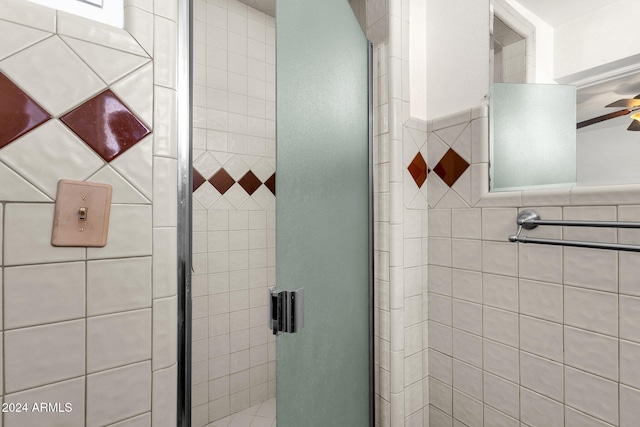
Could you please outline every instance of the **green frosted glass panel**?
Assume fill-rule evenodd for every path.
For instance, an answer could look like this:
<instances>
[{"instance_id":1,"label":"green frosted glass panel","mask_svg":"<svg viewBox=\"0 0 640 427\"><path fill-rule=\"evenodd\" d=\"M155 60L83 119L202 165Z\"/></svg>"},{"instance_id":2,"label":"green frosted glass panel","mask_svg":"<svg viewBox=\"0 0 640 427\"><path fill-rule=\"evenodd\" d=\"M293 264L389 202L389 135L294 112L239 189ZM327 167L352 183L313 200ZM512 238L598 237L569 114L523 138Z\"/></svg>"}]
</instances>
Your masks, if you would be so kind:
<instances>
[{"instance_id":1,"label":"green frosted glass panel","mask_svg":"<svg viewBox=\"0 0 640 427\"><path fill-rule=\"evenodd\" d=\"M490 108L490 132L491 176L490 185L492 191L503 191L521 189L548 188L574 185L576 180L576 86L545 84L513 84L501 83L492 85Z\"/></svg>"},{"instance_id":2,"label":"green frosted glass panel","mask_svg":"<svg viewBox=\"0 0 640 427\"><path fill-rule=\"evenodd\" d=\"M277 427L356 427L369 425L369 228L368 91L368 44L347 0L278 0L276 8L277 58L277 100L276 275L277 289L304 289L305 325L299 333L278 335L276 344L277 374Z\"/></svg>"}]
</instances>

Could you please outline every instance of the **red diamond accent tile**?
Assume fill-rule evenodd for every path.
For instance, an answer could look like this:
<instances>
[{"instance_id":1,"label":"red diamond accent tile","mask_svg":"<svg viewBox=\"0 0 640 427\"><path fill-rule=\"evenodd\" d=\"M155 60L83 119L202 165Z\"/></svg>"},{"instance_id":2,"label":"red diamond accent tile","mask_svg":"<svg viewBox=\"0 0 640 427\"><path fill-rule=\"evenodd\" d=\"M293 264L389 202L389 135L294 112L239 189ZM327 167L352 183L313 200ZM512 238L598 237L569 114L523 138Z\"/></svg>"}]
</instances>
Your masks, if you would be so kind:
<instances>
[{"instance_id":1,"label":"red diamond accent tile","mask_svg":"<svg viewBox=\"0 0 640 427\"><path fill-rule=\"evenodd\" d=\"M264 183L264 184L272 193L274 196L276 193L276 176L274 172Z\"/></svg>"},{"instance_id":2,"label":"red diamond accent tile","mask_svg":"<svg viewBox=\"0 0 640 427\"><path fill-rule=\"evenodd\" d=\"M465 160L452 149L449 149L438 163L433 170L450 188L469 166L469 163Z\"/></svg>"},{"instance_id":3,"label":"red diamond accent tile","mask_svg":"<svg viewBox=\"0 0 640 427\"><path fill-rule=\"evenodd\" d=\"M44 109L37 104L17 86L3 74L0 72L0 148L1 148L50 119L51 117Z\"/></svg>"},{"instance_id":4,"label":"red diamond accent tile","mask_svg":"<svg viewBox=\"0 0 640 427\"><path fill-rule=\"evenodd\" d=\"M193 187L192 191L194 191L202 185L206 180L195 168L192 168L192 179Z\"/></svg>"},{"instance_id":5,"label":"red diamond accent tile","mask_svg":"<svg viewBox=\"0 0 640 427\"><path fill-rule=\"evenodd\" d=\"M228 174L224 168L222 168L217 172L210 178L209 177L209 182L223 195L236 181Z\"/></svg>"},{"instance_id":6,"label":"red diamond accent tile","mask_svg":"<svg viewBox=\"0 0 640 427\"><path fill-rule=\"evenodd\" d=\"M111 161L130 148L151 132L110 90L106 90L78 107L74 110L61 117L61 120L107 162Z\"/></svg>"},{"instance_id":7,"label":"red diamond accent tile","mask_svg":"<svg viewBox=\"0 0 640 427\"><path fill-rule=\"evenodd\" d=\"M250 169L238 182L247 193L251 196L262 184L261 182Z\"/></svg>"},{"instance_id":8,"label":"red diamond accent tile","mask_svg":"<svg viewBox=\"0 0 640 427\"><path fill-rule=\"evenodd\" d=\"M419 188L421 187L427 178L428 172L428 168L426 163L423 157L419 151L418 153L412 161L408 167L408 170L411 175Z\"/></svg>"}]
</instances>

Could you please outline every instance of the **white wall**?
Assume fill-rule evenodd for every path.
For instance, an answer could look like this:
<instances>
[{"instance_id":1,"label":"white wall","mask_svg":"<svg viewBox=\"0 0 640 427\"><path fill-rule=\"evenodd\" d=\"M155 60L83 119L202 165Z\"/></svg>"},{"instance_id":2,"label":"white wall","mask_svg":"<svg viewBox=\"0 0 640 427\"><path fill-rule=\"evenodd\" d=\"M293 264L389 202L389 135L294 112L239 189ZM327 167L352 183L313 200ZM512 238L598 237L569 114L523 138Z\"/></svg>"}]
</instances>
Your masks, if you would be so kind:
<instances>
[{"instance_id":1,"label":"white wall","mask_svg":"<svg viewBox=\"0 0 640 427\"><path fill-rule=\"evenodd\" d=\"M616 61L640 54L640 46L633 34L637 24L637 18L640 14L640 3L636 0L619 0L619 1L578 17L555 28L555 44L554 75L556 80L562 78Z\"/></svg>"},{"instance_id":2,"label":"white wall","mask_svg":"<svg viewBox=\"0 0 640 427\"><path fill-rule=\"evenodd\" d=\"M429 0L427 6L427 117L431 119L456 112L485 102L485 96L489 91L489 0L470 1L466 0Z\"/></svg>"}]
</instances>

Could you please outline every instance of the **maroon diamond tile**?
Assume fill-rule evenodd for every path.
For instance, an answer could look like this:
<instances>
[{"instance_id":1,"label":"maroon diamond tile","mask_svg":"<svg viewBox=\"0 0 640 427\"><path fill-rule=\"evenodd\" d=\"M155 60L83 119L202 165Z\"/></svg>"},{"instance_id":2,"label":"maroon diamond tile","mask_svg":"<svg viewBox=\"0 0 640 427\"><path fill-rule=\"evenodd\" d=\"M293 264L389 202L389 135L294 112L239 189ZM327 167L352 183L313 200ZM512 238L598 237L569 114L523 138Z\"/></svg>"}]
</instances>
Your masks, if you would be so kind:
<instances>
[{"instance_id":1,"label":"maroon diamond tile","mask_svg":"<svg viewBox=\"0 0 640 427\"><path fill-rule=\"evenodd\" d=\"M222 195L236 182L228 173L224 168L222 168L217 172L210 178L209 177L209 181Z\"/></svg>"},{"instance_id":2,"label":"maroon diamond tile","mask_svg":"<svg viewBox=\"0 0 640 427\"><path fill-rule=\"evenodd\" d=\"M250 169L238 182L241 187L251 196L262 184L261 182Z\"/></svg>"},{"instance_id":3,"label":"maroon diamond tile","mask_svg":"<svg viewBox=\"0 0 640 427\"><path fill-rule=\"evenodd\" d=\"M418 153L412 161L407 169L420 189L427 177L429 171L426 163L423 157L419 151Z\"/></svg>"},{"instance_id":4,"label":"maroon diamond tile","mask_svg":"<svg viewBox=\"0 0 640 427\"><path fill-rule=\"evenodd\" d=\"M45 122L51 118L49 114L1 72L0 73L0 148L1 148Z\"/></svg>"},{"instance_id":5,"label":"maroon diamond tile","mask_svg":"<svg viewBox=\"0 0 640 427\"><path fill-rule=\"evenodd\" d=\"M276 193L276 175L274 172L264 183L264 184L272 193L274 196Z\"/></svg>"},{"instance_id":6,"label":"maroon diamond tile","mask_svg":"<svg viewBox=\"0 0 640 427\"><path fill-rule=\"evenodd\" d=\"M151 132L110 90L106 90L60 118L61 120L107 162L111 161L130 148Z\"/></svg>"},{"instance_id":7,"label":"maroon diamond tile","mask_svg":"<svg viewBox=\"0 0 640 427\"><path fill-rule=\"evenodd\" d=\"M465 160L452 149L449 149L438 163L433 170L447 185L451 187L455 183L465 170L469 167L469 163Z\"/></svg>"},{"instance_id":8,"label":"maroon diamond tile","mask_svg":"<svg viewBox=\"0 0 640 427\"><path fill-rule=\"evenodd\" d=\"M195 168L192 168L192 181L193 187L192 191L194 191L202 185L206 180Z\"/></svg>"}]
</instances>

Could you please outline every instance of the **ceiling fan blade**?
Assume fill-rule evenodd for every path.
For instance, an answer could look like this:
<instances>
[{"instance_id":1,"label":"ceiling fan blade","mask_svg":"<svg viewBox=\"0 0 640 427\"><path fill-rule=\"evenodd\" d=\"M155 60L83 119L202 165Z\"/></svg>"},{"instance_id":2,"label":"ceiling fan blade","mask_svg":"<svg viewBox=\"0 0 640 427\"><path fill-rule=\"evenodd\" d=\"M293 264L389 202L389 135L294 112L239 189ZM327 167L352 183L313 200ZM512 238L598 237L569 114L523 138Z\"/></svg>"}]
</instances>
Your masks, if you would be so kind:
<instances>
[{"instance_id":1,"label":"ceiling fan blade","mask_svg":"<svg viewBox=\"0 0 640 427\"><path fill-rule=\"evenodd\" d=\"M625 109L594 118L577 123L577 129L598 123L604 121L623 116L628 114L633 110Z\"/></svg>"},{"instance_id":2,"label":"ceiling fan blade","mask_svg":"<svg viewBox=\"0 0 640 427\"><path fill-rule=\"evenodd\" d=\"M631 99L621 99L605 106L605 107L624 108L631 108L635 107L640 106L640 94Z\"/></svg>"},{"instance_id":3,"label":"ceiling fan blade","mask_svg":"<svg viewBox=\"0 0 640 427\"><path fill-rule=\"evenodd\" d=\"M640 131L640 122L637 120L633 120L629 127L626 129L629 131Z\"/></svg>"}]
</instances>

